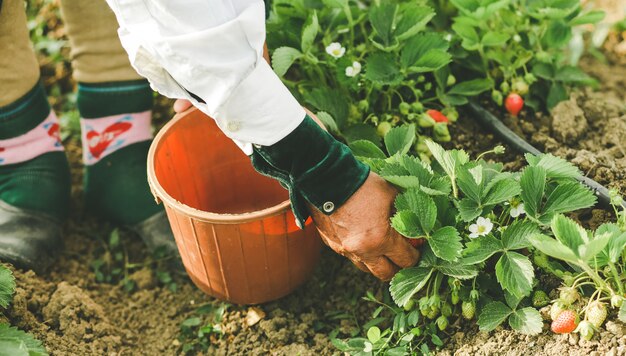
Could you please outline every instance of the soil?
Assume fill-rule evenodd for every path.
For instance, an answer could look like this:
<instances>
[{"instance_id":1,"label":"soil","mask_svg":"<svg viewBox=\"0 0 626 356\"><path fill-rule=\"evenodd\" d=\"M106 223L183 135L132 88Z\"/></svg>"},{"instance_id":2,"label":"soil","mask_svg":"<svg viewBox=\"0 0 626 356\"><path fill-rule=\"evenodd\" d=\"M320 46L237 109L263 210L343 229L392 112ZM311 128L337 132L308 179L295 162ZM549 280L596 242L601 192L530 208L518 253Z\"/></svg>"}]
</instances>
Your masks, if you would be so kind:
<instances>
[{"instance_id":1,"label":"soil","mask_svg":"<svg viewBox=\"0 0 626 356\"><path fill-rule=\"evenodd\" d=\"M75 135L65 143L73 173L73 213L64 229L66 248L58 262L46 273L38 275L31 271L15 271L18 288L13 302L5 314L10 323L35 335L52 355L180 355L185 341L180 339L180 326L200 305L221 303L203 294L183 275L174 275L177 292L160 282L153 264L136 236L124 230L121 236L130 262L147 265L133 270L130 277L138 286L131 292L126 292L122 284L98 283L90 263L103 257L102 248L112 227L82 213L82 173L80 144ZM222 322L223 337L211 337L212 343L206 355L323 355L340 354L330 343L328 335L335 331L339 338L357 334L376 306L361 299L368 290L379 296L387 286L355 268L344 259L326 249L312 279L291 295L277 301L259 306L261 312L245 306L229 306ZM626 195L626 155L624 151L626 138L626 66L599 64L586 59L582 66L600 81L602 90L578 92L572 100L559 105L551 116L526 117L508 121L509 125L527 138L540 149L571 160L586 174L599 182L619 189ZM546 330L541 336L529 337L501 328L489 334L479 332L473 323L462 323L456 326L440 355L626 355L626 329L622 323L608 323L600 336L589 342L579 341L576 336L554 335ZM463 116L451 130L455 147L466 149L474 155L492 148L500 142L469 118ZM61 68L48 66L43 70L45 83L60 83L66 92L72 89L67 64ZM578 218L593 228L611 216L604 210L594 209L582 213ZM519 169L523 158L509 148L504 156L493 157L511 169ZM171 117L171 102L160 98L154 119L161 124ZM252 310L262 318L250 327L245 318ZM51 100L58 110L63 104Z\"/></svg>"},{"instance_id":2,"label":"soil","mask_svg":"<svg viewBox=\"0 0 626 356\"><path fill-rule=\"evenodd\" d=\"M562 102L553 109L550 115L523 116L519 118L509 117L504 118L507 125L543 152L549 152L566 159L577 165L585 175L610 188L618 189L623 196L626 192L626 66L608 66L586 60L581 65L587 72L598 79L602 86L602 91L586 90L575 92L570 100Z\"/></svg>"}]
</instances>

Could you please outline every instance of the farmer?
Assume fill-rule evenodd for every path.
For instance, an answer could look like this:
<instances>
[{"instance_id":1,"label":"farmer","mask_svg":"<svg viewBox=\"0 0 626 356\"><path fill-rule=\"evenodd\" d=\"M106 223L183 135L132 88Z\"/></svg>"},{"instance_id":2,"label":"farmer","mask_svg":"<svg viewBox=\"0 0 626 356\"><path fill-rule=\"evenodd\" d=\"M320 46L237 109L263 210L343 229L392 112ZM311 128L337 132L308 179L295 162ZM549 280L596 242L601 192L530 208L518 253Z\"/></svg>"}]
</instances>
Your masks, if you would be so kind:
<instances>
[{"instance_id":1,"label":"farmer","mask_svg":"<svg viewBox=\"0 0 626 356\"><path fill-rule=\"evenodd\" d=\"M418 259L418 252L389 226L389 220L396 191L352 156L346 146L333 139L308 116L263 59L263 44L265 40L264 5L262 1L205 1L196 0L180 3L165 1L112 1L108 2L116 13L120 27L119 34L134 68L150 81L152 87L167 96L187 100L215 119L219 127L249 155L256 169L281 181L289 188L294 212L300 225L311 215L324 240L331 248L350 259L358 267L382 279L390 279L399 268L413 265ZM109 126L90 126L95 115L84 111L92 106L110 108L124 102L141 103L140 99L126 100L129 89L117 89L120 82L134 89L145 82L128 82L137 76L112 77L110 65L120 59L119 43L102 51L103 42L111 44L110 27L100 26L108 14L94 1L64 0L62 5L73 50L73 63L79 87L79 103L84 131L90 127L104 129ZM113 177L106 177L97 189L86 187L86 197L101 192ZM122 94L110 101L106 95L95 98L88 97L94 93L117 93ZM108 124L119 124L119 113L108 112L97 117L108 119L117 114L118 120ZM83 148L89 151L90 136L83 131ZM132 192L142 189L148 194L144 175L142 185L134 186ZM132 107L121 114L141 112L142 108ZM175 108L181 110L188 106L185 101L178 101ZM110 86L100 84L113 78L116 83ZM4 107L0 110L0 124L4 112L12 113ZM119 203L105 206L122 210ZM100 170L86 176L95 180L94 174L103 174ZM131 73L126 58L123 68ZM82 75L83 71L90 72L94 77ZM145 149L141 161L145 166ZM107 198L106 194L99 194L99 199ZM90 58L94 63L81 63ZM22 93L18 101L28 97ZM19 105L9 104L11 110Z\"/></svg>"}]
</instances>

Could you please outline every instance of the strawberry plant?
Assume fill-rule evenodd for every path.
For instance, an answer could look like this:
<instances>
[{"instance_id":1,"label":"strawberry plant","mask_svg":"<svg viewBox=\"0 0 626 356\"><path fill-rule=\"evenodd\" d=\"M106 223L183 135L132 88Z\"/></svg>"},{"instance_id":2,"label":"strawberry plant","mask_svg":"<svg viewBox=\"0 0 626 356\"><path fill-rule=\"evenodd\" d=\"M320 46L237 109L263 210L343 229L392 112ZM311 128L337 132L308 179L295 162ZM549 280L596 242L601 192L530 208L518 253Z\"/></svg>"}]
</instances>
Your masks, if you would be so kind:
<instances>
[{"instance_id":1,"label":"strawberry plant","mask_svg":"<svg viewBox=\"0 0 626 356\"><path fill-rule=\"evenodd\" d=\"M304 1L280 0L273 2L271 15L268 22L268 43L271 50L274 70L301 101L317 111L317 115L333 133L351 142L360 139L367 139L377 143L391 127L406 123L416 123L419 132L443 142L450 141L447 123L456 121L458 114L454 106L467 102L465 97L476 95L490 88L492 84L483 80L458 82L447 68L452 59L448 38L432 29L431 21L435 16L435 10L424 1L361 2L345 0L320 0ZM434 118L430 109L439 112Z\"/></svg>"},{"instance_id":2,"label":"strawberry plant","mask_svg":"<svg viewBox=\"0 0 626 356\"><path fill-rule=\"evenodd\" d=\"M421 260L417 266L400 270L392 280L389 288L390 294L397 306L395 318L417 321L413 328L444 331L459 318L472 319L476 317L481 331L490 331L505 322L512 328L527 335L541 332L543 325L541 315L533 306L533 291L536 281L535 268L529 252L538 236L560 236L560 231L546 231L553 221L565 219L562 214L595 205L596 198L592 192L575 180L582 175L573 165L552 155L525 155L528 166L519 172L505 172L501 164L488 162L483 158L489 154L503 153L503 147L497 147L473 159L463 150L445 150L432 140L424 141L434 160L432 164L409 154L416 138L414 125L406 125L390 129L384 139L384 151L369 141L355 141L349 144L355 155L370 166L372 170L397 187L400 192L395 202L396 212L390 222L394 229L407 238L424 240ZM384 342L369 342L374 353L399 347L406 351L416 350L424 340L393 330L379 333L387 337Z\"/></svg>"},{"instance_id":3,"label":"strawberry plant","mask_svg":"<svg viewBox=\"0 0 626 356\"><path fill-rule=\"evenodd\" d=\"M0 353L4 355L20 355L41 356L48 355L46 349L42 346L41 342L37 340L31 335L23 331L11 326L7 323L0 323ZM0 263L0 308L4 309L8 307L12 301L16 286L15 279L11 270Z\"/></svg>"},{"instance_id":4,"label":"strawberry plant","mask_svg":"<svg viewBox=\"0 0 626 356\"><path fill-rule=\"evenodd\" d=\"M545 0L452 0L450 1L458 10L458 15L452 18L451 29L455 36L452 42L453 72L460 76L470 71L490 82L491 97L496 106L502 106L504 97L510 93L518 94L526 99L526 106L536 110L551 109L559 102L568 98L568 87L575 85L591 85L595 81L574 65L584 49L582 32L585 25L595 24L604 18L603 11L583 11L579 0L549 1ZM521 107L517 103L514 110L509 109L509 102L506 109L515 116Z\"/></svg>"},{"instance_id":5,"label":"strawberry plant","mask_svg":"<svg viewBox=\"0 0 626 356\"><path fill-rule=\"evenodd\" d=\"M552 272L563 279L565 285L561 290L558 303L562 305L573 305L580 308L584 316L584 321L577 330L583 338L590 339L595 331L599 329L607 318L609 306L617 311L618 317L621 321L626 322L626 303L622 303L626 295L626 283L624 279L626 256L626 209L623 205L622 199L615 191L611 191L612 197L611 201L617 218L615 223L606 223L600 226L594 231L588 231L576 222L560 214L553 216L550 221L550 227L553 237L542 233L531 236L529 240L536 249L555 259L565 262L575 268L573 272L558 270Z\"/></svg>"}]
</instances>

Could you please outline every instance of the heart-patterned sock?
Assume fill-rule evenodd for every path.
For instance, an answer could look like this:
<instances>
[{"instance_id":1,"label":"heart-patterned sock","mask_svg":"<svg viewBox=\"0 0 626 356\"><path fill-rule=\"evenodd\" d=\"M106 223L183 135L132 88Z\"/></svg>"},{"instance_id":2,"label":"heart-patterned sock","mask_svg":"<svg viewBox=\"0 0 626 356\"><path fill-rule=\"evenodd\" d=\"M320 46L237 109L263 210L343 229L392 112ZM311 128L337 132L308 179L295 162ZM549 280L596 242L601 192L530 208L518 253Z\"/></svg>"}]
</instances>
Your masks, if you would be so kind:
<instances>
[{"instance_id":1,"label":"heart-patterned sock","mask_svg":"<svg viewBox=\"0 0 626 356\"><path fill-rule=\"evenodd\" d=\"M0 108L0 200L15 207L43 213L61 220L67 216L70 196L70 184L69 166L60 140L58 119L49 106L44 88L38 83L33 89L15 102Z\"/></svg>"},{"instance_id":2,"label":"heart-patterned sock","mask_svg":"<svg viewBox=\"0 0 626 356\"><path fill-rule=\"evenodd\" d=\"M103 218L122 224L136 224L159 212L162 208L155 203L147 182L146 163L147 153L152 135L151 119L152 99L152 92L146 80L90 84L79 83L77 103L81 118L83 157L85 165L85 175L84 182L86 206L88 210Z\"/></svg>"}]
</instances>

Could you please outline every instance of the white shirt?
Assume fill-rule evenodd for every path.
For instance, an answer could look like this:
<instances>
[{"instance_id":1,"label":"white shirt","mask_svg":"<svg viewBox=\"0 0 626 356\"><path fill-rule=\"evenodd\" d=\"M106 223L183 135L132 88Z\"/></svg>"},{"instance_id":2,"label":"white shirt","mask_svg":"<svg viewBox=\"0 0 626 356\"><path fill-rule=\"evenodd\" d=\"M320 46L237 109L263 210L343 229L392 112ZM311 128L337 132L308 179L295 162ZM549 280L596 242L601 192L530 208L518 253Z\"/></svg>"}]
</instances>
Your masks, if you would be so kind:
<instances>
[{"instance_id":1,"label":"white shirt","mask_svg":"<svg viewBox=\"0 0 626 356\"><path fill-rule=\"evenodd\" d=\"M303 109L262 57L265 38L265 9L263 0L106 0L115 13L120 26L118 32L123 46L128 53L132 65L138 73L148 79L153 89L170 98L181 98L189 100L202 111L216 120L218 126L248 154L252 152L251 144L272 145L286 136L300 124L305 116ZM202 99L205 103L195 100L189 92Z\"/></svg>"}]
</instances>

